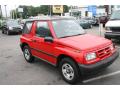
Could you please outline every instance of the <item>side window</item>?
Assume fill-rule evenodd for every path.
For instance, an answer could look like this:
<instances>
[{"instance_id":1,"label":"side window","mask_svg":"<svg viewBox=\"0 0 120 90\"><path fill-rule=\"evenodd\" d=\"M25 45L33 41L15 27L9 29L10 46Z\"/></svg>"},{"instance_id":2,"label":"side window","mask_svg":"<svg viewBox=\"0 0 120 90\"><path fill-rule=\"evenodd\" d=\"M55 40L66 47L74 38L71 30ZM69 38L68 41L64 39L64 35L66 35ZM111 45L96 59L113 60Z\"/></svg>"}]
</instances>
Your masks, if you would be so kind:
<instances>
[{"instance_id":1,"label":"side window","mask_svg":"<svg viewBox=\"0 0 120 90\"><path fill-rule=\"evenodd\" d=\"M23 32L23 33L27 34L30 33L32 25L32 22L28 22L24 25Z\"/></svg>"},{"instance_id":2,"label":"side window","mask_svg":"<svg viewBox=\"0 0 120 90\"><path fill-rule=\"evenodd\" d=\"M37 24L36 35L40 37L47 37L48 36L52 37L52 35L49 28L48 23L44 21L41 21L37 22Z\"/></svg>"}]
</instances>

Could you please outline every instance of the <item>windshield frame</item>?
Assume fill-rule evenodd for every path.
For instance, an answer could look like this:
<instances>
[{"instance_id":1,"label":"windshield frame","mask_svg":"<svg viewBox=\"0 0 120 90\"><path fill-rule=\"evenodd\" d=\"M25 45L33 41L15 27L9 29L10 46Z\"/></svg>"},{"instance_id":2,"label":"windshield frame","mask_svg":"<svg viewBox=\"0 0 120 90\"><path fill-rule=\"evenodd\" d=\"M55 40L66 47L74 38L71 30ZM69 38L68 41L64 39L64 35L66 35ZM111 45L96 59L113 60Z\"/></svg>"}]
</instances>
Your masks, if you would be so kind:
<instances>
[{"instance_id":1,"label":"windshield frame","mask_svg":"<svg viewBox=\"0 0 120 90\"><path fill-rule=\"evenodd\" d=\"M73 19L55 19L57 20L52 20L51 22L55 36L56 36L56 38L60 39L61 38L71 37L81 35L86 34L86 32L82 27L78 24L77 20ZM53 24L54 21L62 21L63 20L72 20L80 26L78 27L81 27L81 28L84 32L85 33L81 33L74 35L70 35L62 37L57 36L55 29L54 25Z\"/></svg>"}]
</instances>

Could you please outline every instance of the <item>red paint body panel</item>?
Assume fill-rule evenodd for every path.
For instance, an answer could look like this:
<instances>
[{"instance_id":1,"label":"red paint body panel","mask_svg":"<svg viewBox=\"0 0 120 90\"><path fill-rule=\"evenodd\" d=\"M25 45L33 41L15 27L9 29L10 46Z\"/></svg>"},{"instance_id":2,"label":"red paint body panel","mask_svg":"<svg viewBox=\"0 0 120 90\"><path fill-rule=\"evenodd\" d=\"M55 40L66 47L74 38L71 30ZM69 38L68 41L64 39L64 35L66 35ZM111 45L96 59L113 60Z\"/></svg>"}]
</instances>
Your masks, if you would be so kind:
<instances>
[{"instance_id":1,"label":"red paint body panel","mask_svg":"<svg viewBox=\"0 0 120 90\"><path fill-rule=\"evenodd\" d=\"M27 43L31 49L33 57L34 56L36 56L40 58L44 59L53 64L56 64L57 60L57 58L58 56L64 54L62 55L66 55L72 57L77 63L84 64L92 64L97 62L101 60L101 58L96 58L95 60L87 61L86 62L85 57L86 53L92 52L96 52L101 49L107 47L109 47L112 43L111 41L101 37L91 35L87 34L76 36L69 37L63 38L57 38L54 31L52 24L50 20L47 21L51 32L54 39L54 41L53 43L47 42L44 41L44 38L40 37L38 37L35 35L36 27L36 22L38 21L34 21L33 26L32 24L31 32L28 34L23 34L20 39L21 43ZM113 51L110 54L102 58L103 59L108 57L112 55ZM37 42L32 42L35 40Z\"/></svg>"},{"instance_id":2,"label":"red paint body panel","mask_svg":"<svg viewBox=\"0 0 120 90\"><path fill-rule=\"evenodd\" d=\"M106 39L101 37L95 36L88 34L84 34L86 35L81 35L77 36L69 37L61 39L59 40L62 42L66 44L68 44L72 46L73 47L75 47L81 50L87 50L94 49L108 45L112 44L110 43L112 42Z\"/></svg>"}]
</instances>

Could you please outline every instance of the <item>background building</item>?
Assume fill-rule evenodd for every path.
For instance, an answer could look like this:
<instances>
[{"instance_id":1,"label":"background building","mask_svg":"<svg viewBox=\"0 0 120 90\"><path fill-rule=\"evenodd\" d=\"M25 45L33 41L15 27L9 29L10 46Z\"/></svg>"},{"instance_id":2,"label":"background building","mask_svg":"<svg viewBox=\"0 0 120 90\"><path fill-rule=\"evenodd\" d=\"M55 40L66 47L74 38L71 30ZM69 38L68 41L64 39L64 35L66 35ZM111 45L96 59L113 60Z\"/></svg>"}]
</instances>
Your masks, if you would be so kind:
<instances>
[{"instance_id":1,"label":"background building","mask_svg":"<svg viewBox=\"0 0 120 90\"><path fill-rule=\"evenodd\" d=\"M89 6L71 6L70 10L69 11L70 15L73 16L81 18L89 17L93 18L91 17L96 17L103 16L107 15L106 8L104 7L100 7L95 5L91 5Z\"/></svg>"}]
</instances>

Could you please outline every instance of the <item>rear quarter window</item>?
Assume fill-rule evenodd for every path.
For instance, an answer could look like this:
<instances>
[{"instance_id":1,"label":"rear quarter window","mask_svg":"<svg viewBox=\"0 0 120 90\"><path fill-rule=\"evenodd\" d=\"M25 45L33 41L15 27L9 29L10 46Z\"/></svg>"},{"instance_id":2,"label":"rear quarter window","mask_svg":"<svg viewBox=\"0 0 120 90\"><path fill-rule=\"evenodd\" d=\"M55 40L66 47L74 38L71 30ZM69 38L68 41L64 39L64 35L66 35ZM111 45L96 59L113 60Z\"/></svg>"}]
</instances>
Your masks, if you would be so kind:
<instances>
[{"instance_id":1,"label":"rear quarter window","mask_svg":"<svg viewBox=\"0 0 120 90\"><path fill-rule=\"evenodd\" d=\"M23 29L23 34L29 34L31 30L33 22L26 22Z\"/></svg>"}]
</instances>

